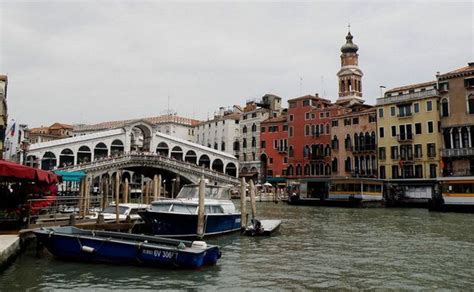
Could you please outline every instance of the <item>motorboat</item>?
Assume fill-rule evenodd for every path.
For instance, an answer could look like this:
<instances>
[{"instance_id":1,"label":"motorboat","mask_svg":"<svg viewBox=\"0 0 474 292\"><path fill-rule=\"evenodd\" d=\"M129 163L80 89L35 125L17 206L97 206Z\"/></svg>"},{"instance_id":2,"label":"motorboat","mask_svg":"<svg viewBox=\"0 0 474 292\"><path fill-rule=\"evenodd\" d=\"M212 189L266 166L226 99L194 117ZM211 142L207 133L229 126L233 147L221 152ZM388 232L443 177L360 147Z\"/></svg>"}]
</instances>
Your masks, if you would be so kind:
<instances>
[{"instance_id":1,"label":"motorboat","mask_svg":"<svg viewBox=\"0 0 474 292\"><path fill-rule=\"evenodd\" d=\"M152 202L150 209L138 213L150 228L153 234L165 237L176 237L180 238L193 237L197 237L199 189L199 184L184 185L175 199L163 199ZM231 188L227 187L211 185L206 185L204 203L205 207L204 226L204 236L223 234L240 230L241 226L241 213L237 212L234 204L231 199Z\"/></svg>"},{"instance_id":2,"label":"motorboat","mask_svg":"<svg viewBox=\"0 0 474 292\"><path fill-rule=\"evenodd\" d=\"M131 264L158 267L199 268L205 265L214 265L221 256L219 246L209 245L202 241L185 241L173 239L161 238L154 236L141 235L117 232L85 230L70 226L65 227L40 228L33 231L37 238L38 242L47 248L49 252L60 259L91 262L102 262L118 264Z\"/></svg>"},{"instance_id":3,"label":"motorboat","mask_svg":"<svg viewBox=\"0 0 474 292\"><path fill-rule=\"evenodd\" d=\"M118 206L119 220L122 221L126 220L127 216L129 216L131 221L142 220L138 212L145 210L151 206L147 204L133 203L120 203ZM107 221L116 220L116 205L113 203L108 206L101 211L94 214L90 219L96 219L100 213L104 216L104 220Z\"/></svg>"}]
</instances>

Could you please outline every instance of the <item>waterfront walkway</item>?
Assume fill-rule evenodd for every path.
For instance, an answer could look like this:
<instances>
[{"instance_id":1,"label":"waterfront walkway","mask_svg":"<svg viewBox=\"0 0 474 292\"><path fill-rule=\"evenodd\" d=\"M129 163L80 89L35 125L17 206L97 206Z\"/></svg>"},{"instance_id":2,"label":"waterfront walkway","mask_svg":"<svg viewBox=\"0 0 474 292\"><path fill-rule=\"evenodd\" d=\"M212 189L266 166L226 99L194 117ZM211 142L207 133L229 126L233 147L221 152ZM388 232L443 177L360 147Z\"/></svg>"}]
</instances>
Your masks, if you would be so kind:
<instances>
[{"instance_id":1,"label":"waterfront walkway","mask_svg":"<svg viewBox=\"0 0 474 292\"><path fill-rule=\"evenodd\" d=\"M18 235L0 235L0 269L4 266L19 253L20 249L20 239Z\"/></svg>"}]
</instances>

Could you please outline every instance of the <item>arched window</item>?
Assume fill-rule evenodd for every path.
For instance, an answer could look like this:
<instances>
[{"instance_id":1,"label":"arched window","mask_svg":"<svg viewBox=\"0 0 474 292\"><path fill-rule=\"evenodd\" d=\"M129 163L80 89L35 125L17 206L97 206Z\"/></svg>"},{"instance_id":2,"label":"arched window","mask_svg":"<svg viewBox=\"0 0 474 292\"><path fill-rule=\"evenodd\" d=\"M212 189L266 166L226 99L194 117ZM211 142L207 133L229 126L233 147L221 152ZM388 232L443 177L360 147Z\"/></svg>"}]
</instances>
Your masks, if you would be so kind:
<instances>
[{"instance_id":1,"label":"arched window","mask_svg":"<svg viewBox=\"0 0 474 292\"><path fill-rule=\"evenodd\" d=\"M246 138L243 138L242 147L243 148L247 148L247 142Z\"/></svg>"},{"instance_id":2,"label":"arched window","mask_svg":"<svg viewBox=\"0 0 474 292\"><path fill-rule=\"evenodd\" d=\"M371 134L371 149L369 150L376 150L376 135L374 130Z\"/></svg>"},{"instance_id":3,"label":"arched window","mask_svg":"<svg viewBox=\"0 0 474 292\"><path fill-rule=\"evenodd\" d=\"M334 135L332 142L332 149L338 149L338 139L336 135Z\"/></svg>"},{"instance_id":4,"label":"arched window","mask_svg":"<svg viewBox=\"0 0 474 292\"><path fill-rule=\"evenodd\" d=\"M294 151L293 146L290 146L289 149L288 153L289 157L294 157Z\"/></svg>"},{"instance_id":5,"label":"arched window","mask_svg":"<svg viewBox=\"0 0 474 292\"><path fill-rule=\"evenodd\" d=\"M356 132L354 135L354 146L356 151L360 150L359 149L359 144L358 135Z\"/></svg>"},{"instance_id":6,"label":"arched window","mask_svg":"<svg viewBox=\"0 0 474 292\"><path fill-rule=\"evenodd\" d=\"M256 147L256 137L252 137L252 143L251 141L252 147Z\"/></svg>"},{"instance_id":7,"label":"arched window","mask_svg":"<svg viewBox=\"0 0 474 292\"><path fill-rule=\"evenodd\" d=\"M441 102L441 113L442 117L448 117L449 115L449 105L448 100L447 98L443 98Z\"/></svg>"},{"instance_id":8,"label":"arched window","mask_svg":"<svg viewBox=\"0 0 474 292\"><path fill-rule=\"evenodd\" d=\"M310 174L310 165L308 164L306 164L304 168L304 174L305 176L309 176Z\"/></svg>"},{"instance_id":9,"label":"arched window","mask_svg":"<svg viewBox=\"0 0 474 292\"><path fill-rule=\"evenodd\" d=\"M470 94L468 97L468 110L469 114L474 114L474 94Z\"/></svg>"},{"instance_id":10,"label":"arched window","mask_svg":"<svg viewBox=\"0 0 474 292\"><path fill-rule=\"evenodd\" d=\"M310 125L305 125L305 134L306 136L310 136Z\"/></svg>"},{"instance_id":11,"label":"arched window","mask_svg":"<svg viewBox=\"0 0 474 292\"><path fill-rule=\"evenodd\" d=\"M337 172L338 170L338 162L337 158L334 158L332 162L332 172Z\"/></svg>"},{"instance_id":12,"label":"arched window","mask_svg":"<svg viewBox=\"0 0 474 292\"><path fill-rule=\"evenodd\" d=\"M345 171L350 172L352 170L351 159L350 157L347 157L345 161Z\"/></svg>"},{"instance_id":13,"label":"arched window","mask_svg":"<svg viewBox=\"0 0 474 292\"><path fill-rule=\"evenodd\" d=\"M364 134L361 132L359 135L359 149L363 151L364 149L365 151L365 143Z\"/></svg>"},{"instance_id":14,"label":"arched window","mask_svg":"<svg viewBox=\"0 0 474 292\"><path fill-rule=\"evenodd\" d=\"M287 172L289 176L292 176L294 174L294 170L292 165L289 165L287 169Z\"/></svg>"},{"instance_id":15,"label":"arched window","mask_svg":"<svg viewBox=\"0 0 474 292\"><path fill-rule=\"evenodd\" d=\"M370 148L371 140L370 134L367 131L365 134L365 150L368 150Z\"/></svg>"},{"instance_id":16,"label":"arched window","mask_svg":"<svg viewBox=\"0 0 474 292\"><path fill-rule=\"evenodd\" d=\"M302 174L302 167L299 163L296 167L296 174L297 176L301 176Z\"/></svg>"},{"instance_id":17,"label":"arched window","mask_svg":"<svg viewBox=\"0 0 474 292\"><path fill-rule=\"evenodd\" d=\"M225 143L223 140L221 143L221 151L225 151Z\"/></svg>"},{"instance_id":18,"label":"arched window","mask_svg":"<svg viewBox=\"0 0 474 292\"><path fill-rule=\"evenodd\" d=\"M347 134L345 141L345 146L346 150L350 150L351 146L352 148L351 138L349 134Z\"/></svg>"},{"instance_id":19,"label":"arched window","mask_svg":"<svg viewBox=\"0 0 474 292\"><path fill-rule=\"evenodd\" d=\"M255 123L252 125L251 131L252 129L252 132L256 132L257 131L257 127Z\"/></svg>"},{"instance_id":20,"label":"arched window","mask_svg":"<svg viewBox=\"0 0 474 292\"><path fill-rule=\"evenodd\" d=\"M247 127L244 125L242 129L243 134L244 133L247 133Z\"/></svg>"}]
</instances>

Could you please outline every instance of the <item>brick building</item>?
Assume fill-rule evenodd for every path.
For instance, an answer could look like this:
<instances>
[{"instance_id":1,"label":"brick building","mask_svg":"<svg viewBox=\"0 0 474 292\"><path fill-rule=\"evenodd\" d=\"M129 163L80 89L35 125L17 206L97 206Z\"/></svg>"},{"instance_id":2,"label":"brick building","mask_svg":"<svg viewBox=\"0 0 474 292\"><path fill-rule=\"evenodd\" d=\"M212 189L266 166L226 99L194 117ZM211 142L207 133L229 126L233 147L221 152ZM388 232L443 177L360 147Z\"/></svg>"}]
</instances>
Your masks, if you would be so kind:
<instances>
[{"instance_id":1,"label":"brick building","mask_svg":"<svg viewBox=\"0 0 474 292\"><path fill-rule=\"evenodd\" d=\"M300 184L300 191L303 196L311 197L315 197L325 193L327 189L327 180L331 175L331 134L330 130L332 117L341 114L345 108L332 104L329 100L319 97L317 93L316 95L307 95L289 100L288 117L288 161L287 176L290 183L296 182Z\"/></svg>"}]
</instances>

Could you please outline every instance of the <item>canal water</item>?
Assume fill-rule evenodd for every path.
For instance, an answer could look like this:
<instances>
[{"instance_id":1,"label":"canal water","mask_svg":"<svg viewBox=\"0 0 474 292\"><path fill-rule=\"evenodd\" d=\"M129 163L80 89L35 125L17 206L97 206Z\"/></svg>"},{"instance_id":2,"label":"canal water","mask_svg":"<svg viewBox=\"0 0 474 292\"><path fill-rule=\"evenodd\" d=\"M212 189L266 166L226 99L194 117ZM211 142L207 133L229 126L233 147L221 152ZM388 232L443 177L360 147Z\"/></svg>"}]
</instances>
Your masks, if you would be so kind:
<instances>
[{"instance_id":1,"label":"canal water","mask_svg":"<svg viewBox=\"0 0 474 292\"><path fill-rule=\"evenodd\" d=\"M421 209L359 209L289 206L284 203L259 203L257 207L262 217L283 219L279 235L268 238L254 238L242 237L237 234L213 239L208 241L222 247L222 257L216 266L195 270L167 270L148 268L99 264L72 263L58 260L46 254L40 258L36 258L33 245L15 261L13 265L0 274L0 291L30 290L72 289L86 290L131 289L186 289L277 290L326 289L406 289L411 290L426 289L472 289L474 285L474 214L436 213Z\"/></svg>"}]
</instances>

